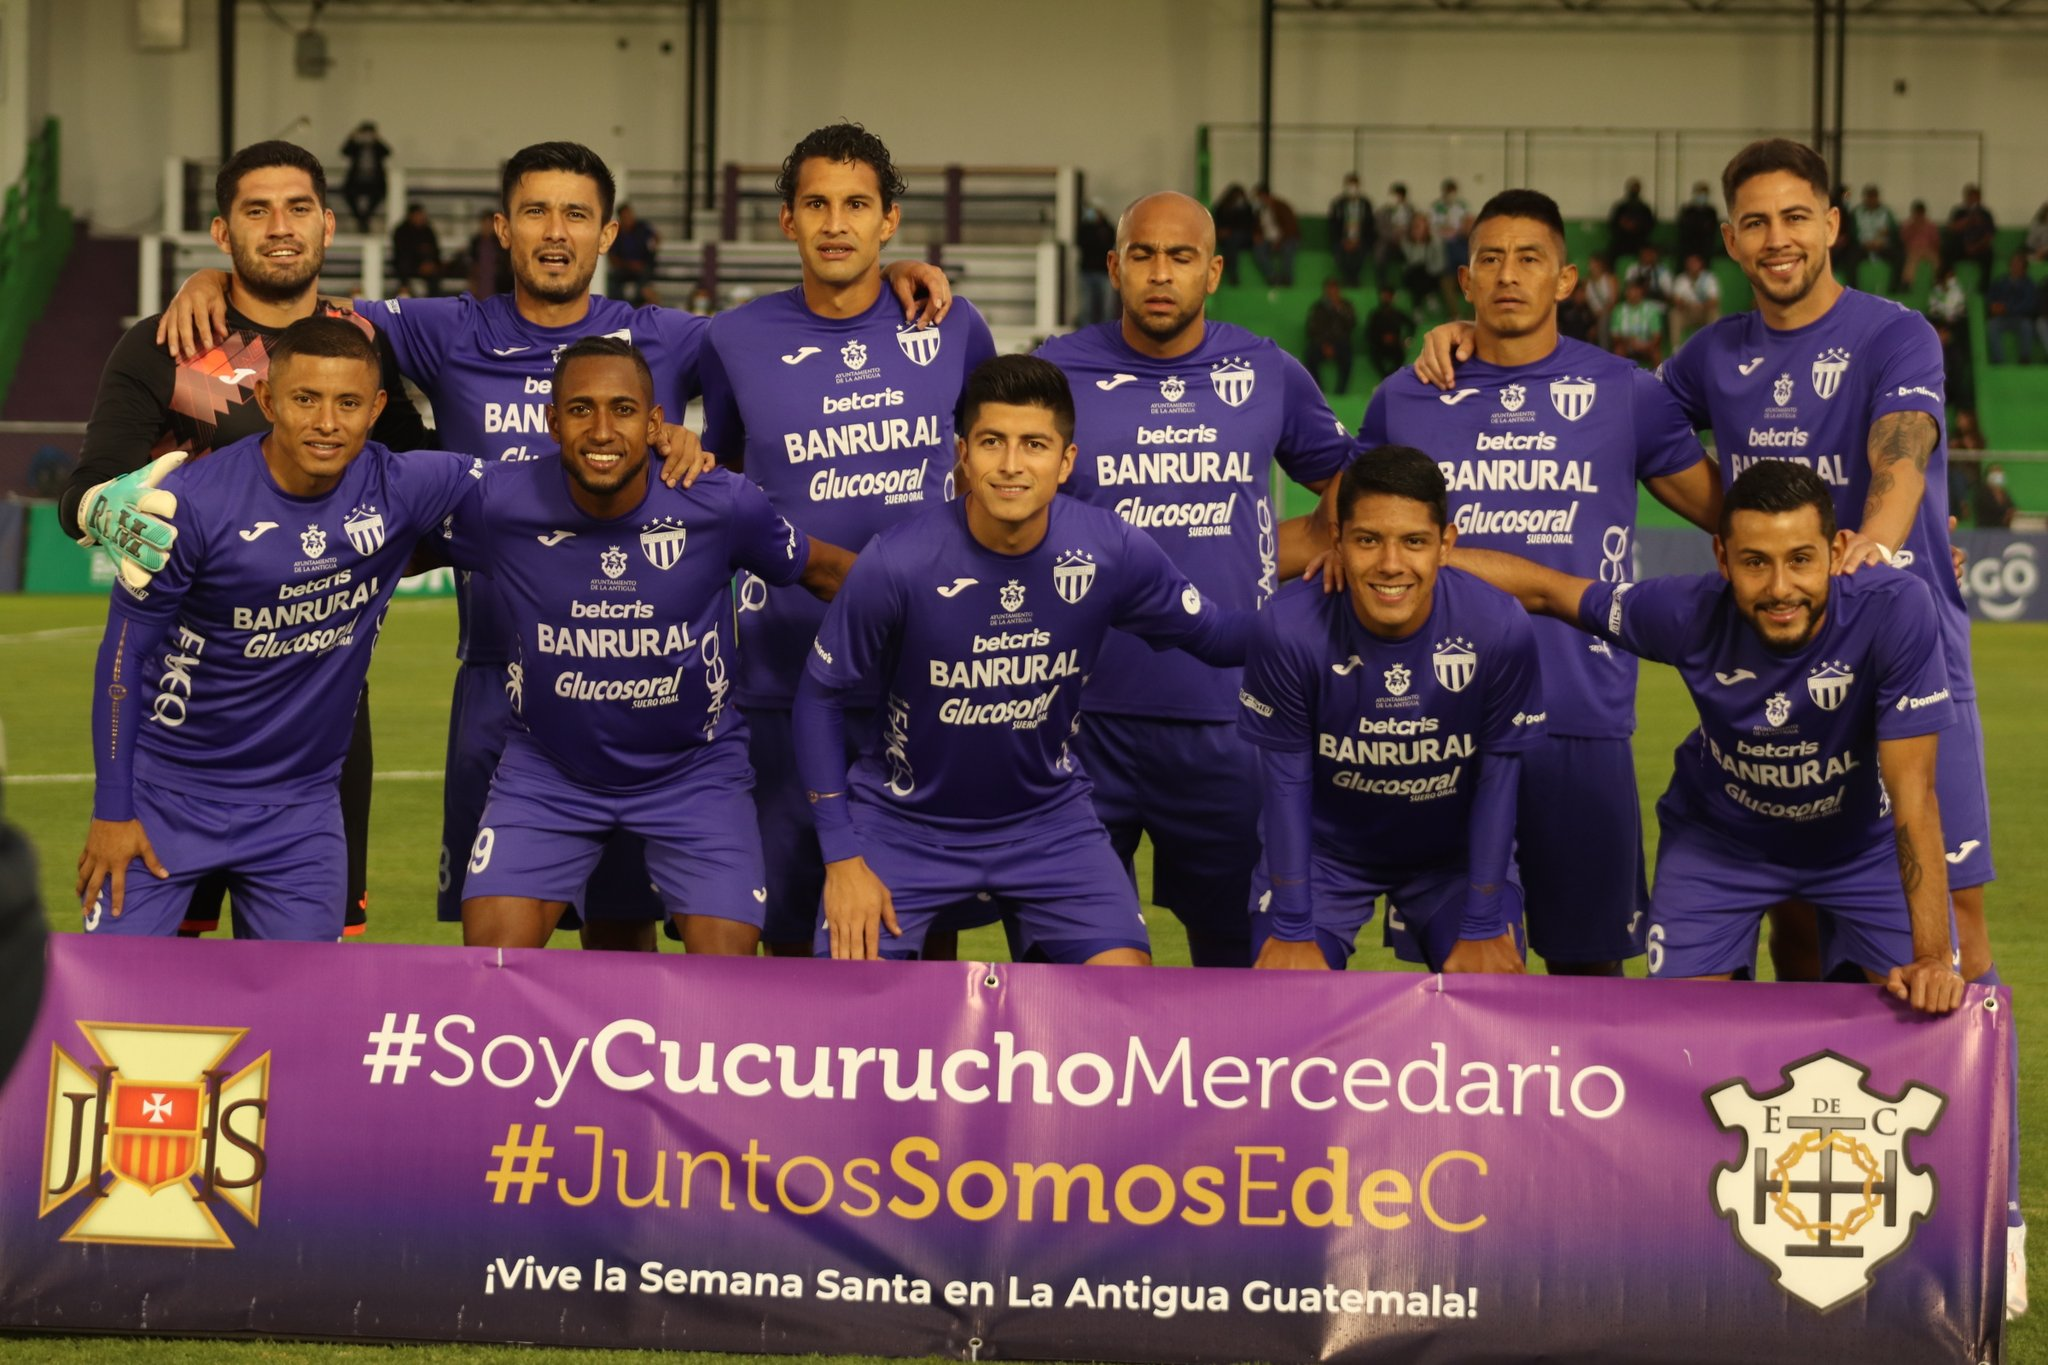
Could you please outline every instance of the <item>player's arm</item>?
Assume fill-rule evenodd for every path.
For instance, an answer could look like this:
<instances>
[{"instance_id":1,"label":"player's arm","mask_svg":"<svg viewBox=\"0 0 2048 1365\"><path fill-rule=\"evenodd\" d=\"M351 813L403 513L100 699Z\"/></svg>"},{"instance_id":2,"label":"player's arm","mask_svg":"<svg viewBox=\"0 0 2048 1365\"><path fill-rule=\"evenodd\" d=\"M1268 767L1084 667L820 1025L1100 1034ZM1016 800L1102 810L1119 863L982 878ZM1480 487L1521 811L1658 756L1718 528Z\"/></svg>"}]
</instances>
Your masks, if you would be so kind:
<instances>
[{"instance_id":1,"label":"player's arm","mask_svg":"<svg viewBox=\"0 0 2048 1365\"><path fill-rule=\"evenodd\" d=\"M1277 576L1283 582L1306 576L1334 561L1335 496L1338 479L1334 475L1302 485L1320 496L1317 506L1307 513L1281 521L1276 528Z\"/></svg>"},{"instance_id":2,"label":"player's arm","mask_svg":"<svg viewBox=\"0 0 2048 1365\"><path fill-rule=\"evenodd\" d=\"M1470 359L1476 351L1476 327L1471 321L1451 321L1439 325L1425 334L1423 344L1414 367L1414 372L1422 381L1439 389L1448 390L1454 386L1456 365Z\"/></svg>"},{"instance_id":3,"label":"player's arm","mask_svg":"<svg viewBox=\"0 0 2048 1365\"><path fill-rule=\"evenodd\" d=\"M188 277L158 320L154 335L155 344L167 350L174 358L184 359L196 356L228 332L227 305L232 278L231 272L223 269L202 269Z\"/></svg>"},{"instance_id":4,"label":"player's arm","mask_svg":"<svg viewBox=\"0 0 2048 1365\"><path fill-rule=\"evenodd\" d=\"M1937 733L1879 740L1879 766L1885 789L1891 798L1899 871L1911 925L1914 961L1892 967L1885 983L1888 992L1920 1011L1937 1014L1951 1012L1961 1004L1964 982L1952 967L1954 947L1949 928L1948 884L1934 779L1938 741Z\"/></svg>"},{"instance_id":5,"label":"player's arm","mask_svg":"<svg viewBox=\"0 0 2048 1365\"><path fill-rule=\"evenodd\" d=\"M1889 412L1872 423L1866 443L1872 472L1860 527L1852 532L1840 560L1839 572L1852 573L1866 564L1889 562L1892 552L1903 544L1913 527L1926 486L1926 469L1941 435L1936 420L1927 412L1909 410Z\"/></svg>"},{"instance_id":6,"label":"player's arm","mask_svg":"<svg viewBox=\"0 0 2048 1365\"><path fill-rule=\"evenodd\" d=\"M155 491L160 480L184 458L180 451L152 459L155 448L167 429L166 416L175 379L175 366L151 345L147 329L139 324L122 336L103 369L78 464L59 495L59 520L64 532L83 544L102 544L114 553L135 586L146 584L149 574L161 568L175 538L175 497Z\"/></svg>"},{"instance_id":7,"label":"player's arm","mask_svg":"<svg viewBox=\"0 0 2048 1365\"><path fill-rule=\"evenodd\" d=\"M1516 945L1504 898L1516 820L1521 755L1515 752L1487 752L1481 756L1470 821L1468 845L1468 882L1460 940L1443 963L1447 973L1519 974L1527 970Z\"/></svg>"},{"instance_id":8,"label":"player's arm","mask_svg":"<svg viewBox=\"0 0 2048 1365\"><path fill-rule=\"evenodd\" d=\"M1145 640L1156 650L1178 648L1215 667L1241 667L1260 614L1255 610L1231 610L1218 607L1183 576L1162 548L1149 535L1133 532L1122 526L1125 554L1118 585L1118 600L1111 624Z\"/></svg>"},{"instance_id":9,"label":"player's arm","mask_svg":"<svg viewBox=\"0 0 2048 1365\"><path fill-rule=\"evenodd\" d=\"M835 598L855 560L855 555L839 546L813 538L807 538L808 551L805 567L797 582L821 601L830 602Z\"/></svg>"},{"instance_id":10,"label":"player's arm","mask_svg":"<svg viewBox=\"0 0 2048 1365\"><path fill-rule=\"evenodd\" d=\"M1644 479L1644 485L1661 504L1701 529L1713 533L1718 526L1723 494L1717 464L1710 458L1703 458L1692 466L1677 473Z\"/></svg>"},{"instance_id":11,"label":"player's arm","mask_svg":"<svg viewBox=\"0 0 2048 1365\"><path fill-rule=\"evenodd\" d=\"M1516 598L1529 614L1551 616L1583 629L1579 604L1594 580L1569 575L1506 552L1470 548L1460 545L1451 550L1448 563L1475 576Z\"/></svg>"},{"instance_id":12,"label":"player's arm","mask_svg":"<svg viewBox=\"0 0 2048 1365\"><path fill-rule=\"evenodd\" d=\"M1265 862L1271 882L1271 900L1263 909L1272 918L1271 933L1253 965L1258 970L1330 970L1315 933L1311 884L1313 752L1307 748L1263 748L1259 751Z\"/></svg>"},{"instance_id":13,"label":"player's arm","mask_svg":"<svg viewBox=\"0 0 2048 1365\"><path fill-rule=\"evenodd\" d=\"M904 311L905 321L924 326L942 322L952 307L952 293L950 282L943 270L927 262L901 259L884 267L883 276Z\"/></svg>"}]
</instances>

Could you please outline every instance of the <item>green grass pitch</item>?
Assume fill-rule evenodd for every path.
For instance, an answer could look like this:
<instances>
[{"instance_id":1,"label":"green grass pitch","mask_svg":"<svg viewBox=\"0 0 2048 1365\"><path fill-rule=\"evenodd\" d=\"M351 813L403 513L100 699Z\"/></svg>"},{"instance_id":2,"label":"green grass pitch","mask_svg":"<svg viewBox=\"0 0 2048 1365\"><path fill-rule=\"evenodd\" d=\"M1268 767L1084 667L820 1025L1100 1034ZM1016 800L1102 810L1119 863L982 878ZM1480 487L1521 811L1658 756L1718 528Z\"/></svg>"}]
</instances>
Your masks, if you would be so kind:
<instances>
[{"instance_id":1,"label":"green grass pitch","mask_svg":"<svg viewBox=\"0 0 2048 1365\"><path fill-rule=\"evenodd\" d=\"M2000 879L1988 895L2001 974L2015 987L2023 1060L2020 1105L2026 1145L2023 1198L2029 1213L2039 1216L2048 1179L2042 1137L2048 1133L2047 1004L2040 993L2048 951L2048 925L2038 918L2048 881L2048 841L2034 842L2048 814L2048 625L1978 626L1974 649L1990 771ZM5 813L26 829L40 852L42 897L53 929L76 931L72 877L90 809L88 679L106 610L104 598L0 597L0 720L6 739ZM386 622L371 678L377 761L370 876L372 938L387 942L455 942L455 934L432 918L439 831L439 780L453 661L454 607L446 600L400 601ZM504 1347L410 1347L33 1336L0 1337L0 1362L306 1362L311 1365L357 1362L554 1365L618 1360L616 1353ZM1646 665L1640 692L1636 758L1649 839L1656 837L1649 806L1667 781L1671 748L1694 722L1690 704L1671 670ZM2008 1360L2048 1360L2048 1308L2011 1325ZM1149 911L1158 959L1162 964L1186 964L1185 942L1171 915ZM963 940L962 956L1004 956L1000 931L984 929ZM1364 969L1404 969L1373 947L1358 957ZM705 1365L735 1357L684 1358Z\"/></svg>"}]
</instances>

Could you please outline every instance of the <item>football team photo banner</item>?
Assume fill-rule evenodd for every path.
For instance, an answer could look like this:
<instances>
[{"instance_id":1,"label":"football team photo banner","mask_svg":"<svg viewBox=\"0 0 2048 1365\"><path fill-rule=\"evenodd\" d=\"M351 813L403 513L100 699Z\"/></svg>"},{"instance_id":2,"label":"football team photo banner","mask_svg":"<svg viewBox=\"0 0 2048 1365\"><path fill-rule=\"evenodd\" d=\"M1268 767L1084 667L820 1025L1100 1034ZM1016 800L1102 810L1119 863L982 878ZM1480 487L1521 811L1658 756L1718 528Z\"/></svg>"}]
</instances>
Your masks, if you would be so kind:
<instances>
[{"instance_id":1,"label":"football team photo banner","mask_svg":"<svg viewBox=\"0 0 2048 1365\"><path fill-rule=\"evenodd\" d=\"M0 1099L0 1326L57 1330L486 1341L673 1349L1173 1361L1981 1361L2000 1351L2011 1022L2004 992L1972 988L1954 1016L1917 1017L1872 989L1489 977L804 962L404 947L88 939L56 935L38 1031Z\"/></svg>"}]
</instances>

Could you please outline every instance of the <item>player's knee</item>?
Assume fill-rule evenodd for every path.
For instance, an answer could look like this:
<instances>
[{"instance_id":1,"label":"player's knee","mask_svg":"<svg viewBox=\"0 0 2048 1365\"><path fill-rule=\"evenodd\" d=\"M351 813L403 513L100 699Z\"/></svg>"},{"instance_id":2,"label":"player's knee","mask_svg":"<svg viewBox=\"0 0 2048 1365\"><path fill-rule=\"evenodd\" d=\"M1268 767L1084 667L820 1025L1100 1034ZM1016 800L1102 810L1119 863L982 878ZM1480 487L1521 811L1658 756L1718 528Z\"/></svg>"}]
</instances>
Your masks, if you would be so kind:
<instances>
[{"instance_id":1,"label":"player's knee","mask_svg":"<svg viewBox=\"0 0 2048 1365\"><path fill-rule=\"evenodd\" d=\"M735 920L722 919L706 915L686 915L681 918L681 930L686 951L692 954L728 956L753 956L761 936L758 926Z\"/></svg>"},{"instance_id":2,"label":"player's knee","mask_svg":"<svg viewBox=\"0 0 2048 1365\"><path fill-rule=\"evenodd\" d=\"M462 908L463 941L465 946L497 948L536 948L544 946L561 912L561 904L556 902L552 915L548 914L549 904L538 900L510 897L474 897L464 900Z\"/></svg>"},{"instance_id":3,"label":"player's knee","mask_svg":"<svg viewBox=\"0 0 2048 1365\"><path fill-rule=\"evenodd\" d=\"M1153 963L1150 954L1144 950L1130 947L1119 947L1104 950L1086 958L1082 965L1093 966L1149 966Z\"/></svg>"}]
</instances>

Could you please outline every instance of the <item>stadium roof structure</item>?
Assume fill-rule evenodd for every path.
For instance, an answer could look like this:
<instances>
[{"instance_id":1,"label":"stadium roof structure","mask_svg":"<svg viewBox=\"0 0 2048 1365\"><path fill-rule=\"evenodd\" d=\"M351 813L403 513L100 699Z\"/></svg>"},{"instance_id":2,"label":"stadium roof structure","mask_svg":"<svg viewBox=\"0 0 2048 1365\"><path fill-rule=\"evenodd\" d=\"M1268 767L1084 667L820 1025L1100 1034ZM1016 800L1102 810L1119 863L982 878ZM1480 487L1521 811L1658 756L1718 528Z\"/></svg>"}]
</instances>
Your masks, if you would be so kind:
<instances>
[{"instance_id":1,"label":"stadium roof structure","mask_svg":"<svg viewBox=\"0 0 2048 1365\"><path fill-rule=\"evenodd\" d=\"M1409 27L1438 26L1482 16L1490 20L1550 25L1562 20L1583 22L1590 27L1685 24L1694 27L1811 26L1819 13L1862 29L1959 29L1983 31L2048 30L2048 0L1273 0L1273 9L1293 22L1303 18L1349 19Z\"/></svg>"}]
</instances>

